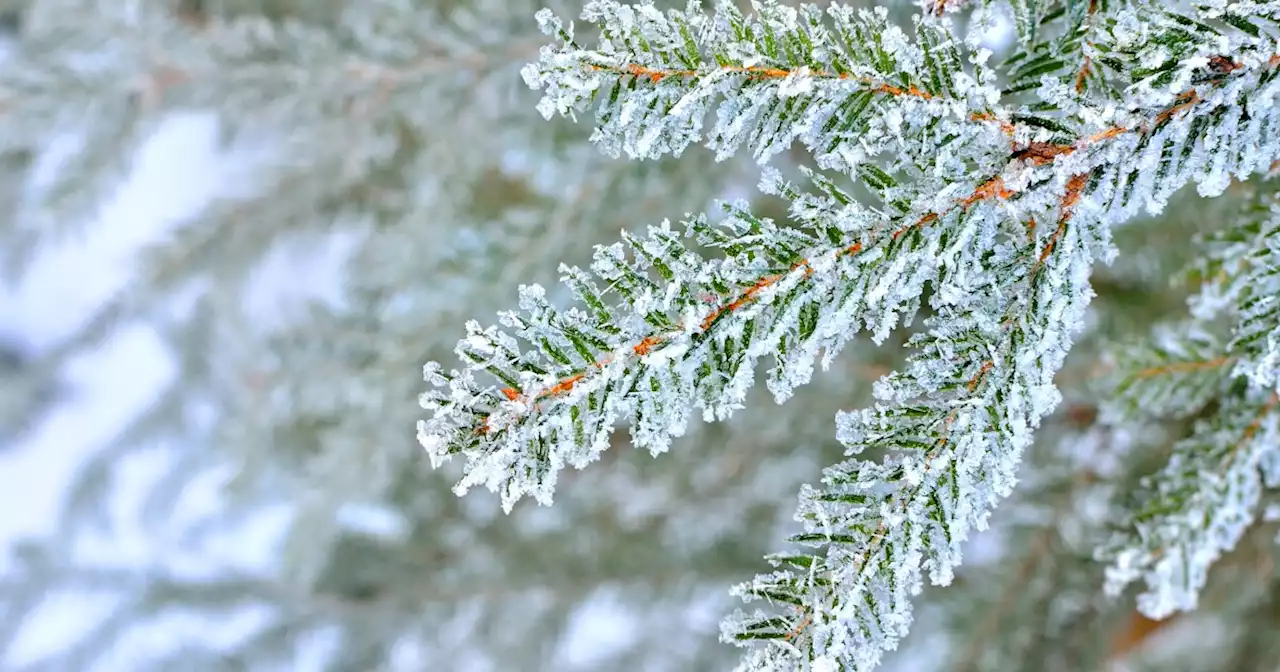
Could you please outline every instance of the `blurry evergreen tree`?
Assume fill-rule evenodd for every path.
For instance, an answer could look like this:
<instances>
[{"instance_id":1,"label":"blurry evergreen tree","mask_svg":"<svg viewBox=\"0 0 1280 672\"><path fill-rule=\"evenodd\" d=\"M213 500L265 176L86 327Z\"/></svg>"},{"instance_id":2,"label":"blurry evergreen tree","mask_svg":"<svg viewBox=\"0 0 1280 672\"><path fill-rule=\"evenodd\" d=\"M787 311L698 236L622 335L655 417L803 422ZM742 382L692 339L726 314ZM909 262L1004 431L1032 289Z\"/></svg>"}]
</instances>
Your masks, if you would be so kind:
<instances>
[{"instance_id":1,"label":"blurry evergreen tree","mask_svg":"<svg viewBox=\"0 0 1280 672\"><path fill-rule=\"evenodd\" d=\"M792 606L728 623L725 638L766 644L749 651L751 669L864 669L888 646L885 669L1089 670L1123 659L1147 669L1277 670L1275 522L1248 523L1276 497L1256 481L1280 476L1274 398L1279 246L1267 170L1277 157L1276 2L1150 4L1120 1L896 2L881 16L786 11L801 3L738 2L741 22L668 24L608 2L569 0L13 0L0 3L17 36L0 73L1 269L16 280L41 249L76 231L128 171L135 150L174 110L214 110L226 145L262 148L240 186L145 251L135 282L99 308L73 337L0 374L0 409L23 408L76 356L121 326L143 320L164 335L181 372L152 407L80 471L55 538L24 543L0 583L0 667L17 670L671 670L732 668L742 651L717 641L720 617L736 607L728 588L769 567L760 558L789 536L819 548L773 559L833 573L762 578L744 590ZM613 283L675 287L660 307L654 295L604 308L622 336L678 330L681 308L734 316L775 281L743 279L818 239L850 249L871 216L923 222L881 257L908 260L878 288L884 314L861 316L875 340L829 331L831 307L814 301L778 318L779 366L727 422L693 422L663 456L632 449L626 432L609 434L598 464L553 483L556 468L598 453L569 453L550 425L486 434L452 426L436 402L420 438L436 451L469 453L437 472L413 435L425 362L451 362L463 324L515 306L518 285L540 282L550 305L567 308L583 291L555 284L558 263L585 265L624 229L635 249L653 252L645 227L705 210L698 256L712 257L717 226L744 236L723 246L743 267L705 266L705 294L668 281L660 263ZM961 530L965 564L935 546L872 566L863 608L830 587L866 525L835 536L847 509L867 492L806 489L799 517L794 495L857 444L862 457L911 470L902 448L933 439L923 426L876 439L837 411L894 406L929 390L920 368L955 376L948 390L993 395L961 402L996 415L1025 393L1036 440L1016 430L976 518L1018 477L984 532ZM275 572L101 563L92 541L111 535L102 506L118 489L119 465L159 445L173 459L143 507L147 529L185 558L258 519L287 514ZM1065 298L1007 308L1046 318L1022 340L1044 350L969 367L966 338L995 326L958 309L968 291L978 303L1007 301L1019 277ZM42 605L65 591L107 596L105 617L44 659L15 655ZM343 254L340 295L288 306L264 287L270 267L335 248ZM252 625L220 645L181 637L122 663L124 644L163 630L181 613ZM557 500L551 508L524 503L504 517L497 499L450 492L460 476ZM714 151L682 149L697 121L671 110L688 93L685 114L726 97ZM952 585L918 595L914 614L879 582L896 570L910 593L925 561ZM525 384L568 389L535 377L485 387L481 413L519 406ZM594 345L556 334L532 346L571 371ZM208 518L179 517L196 483L214 481L226 500ZM1174 624L1213 634L1154 652L1141 645L1195 599ZM542 34L533 15L546 6L565 19L593 10L570 41ZM77 145L51 178L32 181L41 152L72 131ZM643 410L637 444L662 447L670 407ZM560 118L597 90L611 96L597 125ZM1004 15L1017 32L987 60L969 57ZM1062 401L1020 387L1030 360L1059 385ZM1006 269L962 278L953 255ZM817 342L840 355L808 382ZM537 418L580 418L553 395ZM523 315L557 315L526 290ZM654 372L687 354L673 349L642 364ZM1029 254L1050 270L1028 274L1011 261ZM510 378L509 363L481 357L476 366ZM782 264L777 279L822 271ZM845 76L813 83L847 56ZM616 642L591 641L600 628L622 631ZM753 156L770 162L763 194ZM720 349L714 372L742 357ZM701 399L725 415L738 401ZM1134 611L1133 579L1150 587ZM963 198L962 214L930 209ZM830 37L816 25L861 27ZM714 17L733 17L732 2L717 2ZM525 445L508 472L492 468ZM899 313L924 317L898 331ZM964 320L971 332L935 333Z\"/></svg>"}]
</instances>

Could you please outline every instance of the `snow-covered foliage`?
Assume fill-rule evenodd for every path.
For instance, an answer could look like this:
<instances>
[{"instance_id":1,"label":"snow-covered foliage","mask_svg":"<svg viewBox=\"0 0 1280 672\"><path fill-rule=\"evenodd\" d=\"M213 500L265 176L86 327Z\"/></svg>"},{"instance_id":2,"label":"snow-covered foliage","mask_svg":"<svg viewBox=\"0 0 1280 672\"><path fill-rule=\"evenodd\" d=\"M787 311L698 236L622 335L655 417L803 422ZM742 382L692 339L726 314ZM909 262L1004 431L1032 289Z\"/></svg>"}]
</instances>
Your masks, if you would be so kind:
<instances>
[{"instance_id":1,"label":"snow-covered foliage","mask_svg":"<svg viewBox=\"0 0 1280 672\"><path fill-rule=\"evenodd\" d=\"M1116 594L1135 579L1144 578L1148 588L1139 598L1139 607L1155 619L1195 607L1213 561L1233 549L1259 514L1264 488L1280 488L1280 413L1276 409L1280 387L1275 365L1280 353L1280 209L1273 192L1250 197L1235 223L1205 241L1207 255L1192 272L1204 283L1190 302L1190 317L1176 328L1160 327L1150 344L1137 344L1126 352L1128 359L1112 386L1111 421L1200 417L1189 436L1175 444L1166 467L1146 480L1141 504L1133 510L1130 532L1119 536L1099 554L1111 561L1107 589Z\"/></svg>"},{"instance_id":2,"label":"snow-covered foliage","mask_svg":"<svg viewBox=\"0 0 1280 672\"><path fill-rule=\"evenodd\" d=\"M523 71L526 83L545 92L539 110L547 117L596 111L593 141L607 154L647 160L702 144L725 158L745 148L762 164L796 144L808 152L815 167L797 184L765 166L761 188L790 202L787 223L754 216L744 204L727 204L723 219L696 214L598 248L591 268L560 268L579 305L559 311L539 285L521 287L520 310L501 314L501 328L470 322L457 350L463 369L428 363L419 438L435 461L459 454L467 463L459 493L478 485L500 492L506 509L528 494L549 505L560 470L597 460L619 422L630 425L633 443L663 453L697 410L708 420L725 420L741 409L761 357L772 359L766 385L781 403L862 332L878 343L922 315L906 366L878 380L874 407L839 414L834 431L850 457L801 490L794 547L768 558L777 567L736 589L749 602L769 605L725 620L723 638L746 647L743 669L871 670L907 633L925 573L933 584L949 584L965 542L1015 486L1018 465L1043 419L1061 402L1055 378L1087 314L1091 269L1116 257L1113 232L1137 215L1159 213L1183 185L1217 197L1236 181L1267 173L1280 158L1280 2L1218 0L1177 7L1157 2L1040 4L1014 1L1020 51L1001 62L956 29L947 4L934 2L909 31L892 24L884 10L787 5L756 0L746 15L733 2L662 12L651 4L589 0L580 18L599 28L599 40L580 44L572 25L544 10L536 18L554 41ZM1232 546L1257 512L1260 488L1280 482L1276 403L1280 369L1278 240L1268 191L1260 216L1217 242L1212 282L1193 304L1193 325L1156 340L1127 364L1114 412L1193 414L1211 402L1217 407L1175 451L1133 524L1131 537L1112 548L1116 587L1142 575L1151 587L1140 606L1153 617L1192 606L1210 561ZM1216 335L1201 327L1223 309L1238 315L1234 332ZM983 3L977 22L1000 3Z\"/></svg>"}]
</instances>

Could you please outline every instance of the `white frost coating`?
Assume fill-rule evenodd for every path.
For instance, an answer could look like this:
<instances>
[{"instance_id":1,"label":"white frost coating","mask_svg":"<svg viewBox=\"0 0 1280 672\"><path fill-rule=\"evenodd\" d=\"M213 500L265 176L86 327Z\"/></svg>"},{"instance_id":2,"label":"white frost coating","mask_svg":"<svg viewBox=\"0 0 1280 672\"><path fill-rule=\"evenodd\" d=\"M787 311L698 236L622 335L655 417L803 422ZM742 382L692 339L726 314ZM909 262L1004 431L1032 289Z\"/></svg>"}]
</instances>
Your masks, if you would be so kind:
<instances>
[{"instance_id":1,"label":"white frost coating","mask_svg":"<svg viewBox=\"0 0 1280 672\"><path fill-rule=\"evenodd\" d=\"M642 357L642 361L649 366L660 366L681 359L687 352L689 348L688 344L683 343L678 345L668 346L647 354Z\"/></svg>"},{"instance_id":2,"label":"white frost coating","mask_svg":"<svg viewBox=\"0 0 1280 672\"><path fill-rule=\"evenodd\" d=\"M785 99L805 95L813 91L814 82L808 66L802 66L784 77L777 90L778 98Z\"/></svg>"}]
</instances>

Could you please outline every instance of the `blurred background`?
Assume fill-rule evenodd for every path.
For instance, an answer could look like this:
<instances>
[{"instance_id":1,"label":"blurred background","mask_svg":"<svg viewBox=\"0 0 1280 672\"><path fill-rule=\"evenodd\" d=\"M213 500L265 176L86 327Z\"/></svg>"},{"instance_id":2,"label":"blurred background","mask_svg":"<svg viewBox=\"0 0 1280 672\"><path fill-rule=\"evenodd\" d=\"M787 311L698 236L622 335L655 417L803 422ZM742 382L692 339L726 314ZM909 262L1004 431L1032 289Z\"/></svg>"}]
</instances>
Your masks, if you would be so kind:
<instances>
[{"instance_id":1,"label":"blurred background","mask_svg":"<svg viewBox=\"0 0 1280 672\"><path fill-rule=\"evenodd\" d=\"M868 403L871 382L893 368L905 334L878 348L862 341L781 408L758 385L749 411L724 424L696 426L664 456L631 449L624 431L601 462L563 477L552 509L525 502L507 517L489 492L455 497L456 464L434 472L413 437L425 361L450 362L466 318L491 324L525 282L555 287L559 262L581 264L619 232L713 208L717 199L749 199L760 214L784 220L784 204L755 195L759 169L747 157L716 163L706 150L651 163L608 159L590 144L591 119L543 121L518 73L545 42L532 17L545 4L564 17L578 16L582 0L0 0L4 45L0 72L0 670L707 670L732 668L738 652L717 641L719 619L735 605L727 588L760 572L791 530L797 488L840 457L833 413ZM1120 438L1092 428L1092 401L1080 386L1027 458L1026 486L970 551L955 587L927 591L911 636L886 669L1096 669L1130 653L1155 628L1100 597L1101 569L1087 557L1116 483L1126 478L1116 452L1160 443L1161 434ZM1124 234L1133 256L1100 275L1095 319L1067 376L1089 370L1103 339L1145 330L1154 317L1182 307L1166 278L1185 259L1168 232L1195 230L1204 208L1153 225L1135 224ZM985 37L999 55L1011 48L1008 22L996 23ZM914 4L892 7L906 21ZM784 171L805 158L782 156Z\"/></svg>"}]
</instances>

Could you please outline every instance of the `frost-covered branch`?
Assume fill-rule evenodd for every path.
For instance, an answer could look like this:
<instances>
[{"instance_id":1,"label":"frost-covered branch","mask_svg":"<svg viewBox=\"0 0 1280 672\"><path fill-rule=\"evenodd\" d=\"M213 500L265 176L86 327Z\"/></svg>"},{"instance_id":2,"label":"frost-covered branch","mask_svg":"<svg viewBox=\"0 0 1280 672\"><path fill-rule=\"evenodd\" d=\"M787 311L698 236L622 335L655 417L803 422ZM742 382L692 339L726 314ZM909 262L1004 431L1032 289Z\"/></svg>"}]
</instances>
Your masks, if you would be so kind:
<instances>
[{"instance_id":1,"label":"frost-covered branch","mask_svg":"<svg viewBox=\"0 0 1280 672\"><path fill-rule=\"evenodd\" d=\"M1195 607L1211 564L1232 548L1258 517L1263 487L1280 488L1280 413L1276 409L1280 386L1275 363L1279 357L1280 311L1275 307L1280 291L1280 210L1271 184L1238 213L1239 220L1207 241L1208 255L1196 271L1206 282L1190 302L1192 316L1180 330L1159 329L1155 345L1127 347L1109 415L1113 423L1141 414L1157 418L1193 416L1213 403L1213 416L1198 423L1192 435L1177 444L1167 467L1144 481L1144 502L1128 521L1129 529L1100 552L1109 562L1108 589L1114 593L1142 577L1149 589L1139 597L1139 606L1149 617L1158 618ZM1142 366L1152 355L1166 361L1156 365ZM1220 326L1235 323L1228 334ZM1191 334L1178 340L1174 333Z\"/></svg>"},{"instance_id":2,"label":"frost-covered branch","mask_svg":"<svg viewBox=\"0 0 1280 672\"><path fill-rule=\"evenodd\" d=\"M1192 182L1205 197L1221 194L1233 180L1268 172L1280 155L1276 38L1256 20L1280 17L1277 3L1213 4L1182 14L1143 4L1075 17L1090 39L1076 42L1075 59L1014 63L1011 71L992 72L979 50L960 47L944 17L918 23L913 42L876 12L757 3L751 20L723 1L712 15L599 0L588 3L582 17L600 26L599 48L583 48L564 24L545 12L539 21L562 40L525 71L528 83L544 89L543 114L571 114L599 104L594 138L607 153L646 157L679 152L701 138L703 117L721 100L707 145L725 156L748 144L761 162L799 138L821 168L845 172L871 195L858 198L826 174L805 170L813 188L801 190L768 169L762 187L789 200L791 223L780 225L734 205L722 223L692 215L683 236L667 223L598 250L591 272L564 266L564 280L579 305L558 311L540 286L521 288L521 311L502 314L503 330L471 323L457 350L467 368L448 372L431 362L419 438L435 460L462 453L468 463L460 491L479 484L501 492L506 509L527 493L549 504L559 470L595 460L618 422L630 424L635 445L664 452L697 407L707 420L724 420L742 405L760 357L774 355L768 386L781 403L863 329L877 342L915 317L926 297L931 315L908 344L914 351L905 368L877 382L875 408L839 415L837 434L852 459L826 469L822 487L804 487L797 517L806 530L791 541L815 548L770 556L778 570L739 587L738 593L785 609L738 614L724 625L724 638L750 648L743 669L870 669L906 634L925 570L934 584L949 584L963 543L1015 485L1015 469L1041 421L1060 401L1054 377L1084 319L1092 264L1114 259L1111 230L1143 212L1159 213L1175 192ZM1274 358L1228 354L1221 342L1192 335L1151 353L1121 394L1187 411L1189 399L1151 390L1149 380L1196 379L1202 404L1218 394L1225 363L1247 361L1252 377L1273 380ZM1276 306L1259 293L1233 344L1269 343ZM997 90L999 78L1036 82L1037 106L1013 102L1025 86ZM1077 84L1086 67L1096 87Z\"/></svg>"},{"instance_id":3,"label":"frost-covered branch","mask_svg":"<svg viewBox=\"0 0 1280 672\"><path fill-rule=\"evenodd\" d=\"M644 159L681 151L702 139L705 118L715 103L715 125L707 133L706 144L724 159L746 144L762 164L797 139L813 152L819 167L847 170L882 151L903 132L903 124L921 133L927 125L932 134L997 120L991 70L982 66L986 56L970 53L941 27L918 23L913 37L888 21L886 11L857 10L833 3L826 15L816 6L791 7L772 2L757 3L755 16L745 17L733 2L720 0L710 16L691 1L687 10L663 13L647 2L634 5L608 0L591 0L581 17L601 27L599 48L585 49L575 42L572 29L546 10L538 15L545 32L560 35L562 45L545 47L540 62L527 66L524 75L529 85L546 90L539 108L545 116L568 114L598 102L596 142L606 153ZM912 151L909 145L899 145L895 151Z\"/></svg>"}]
</instances>

